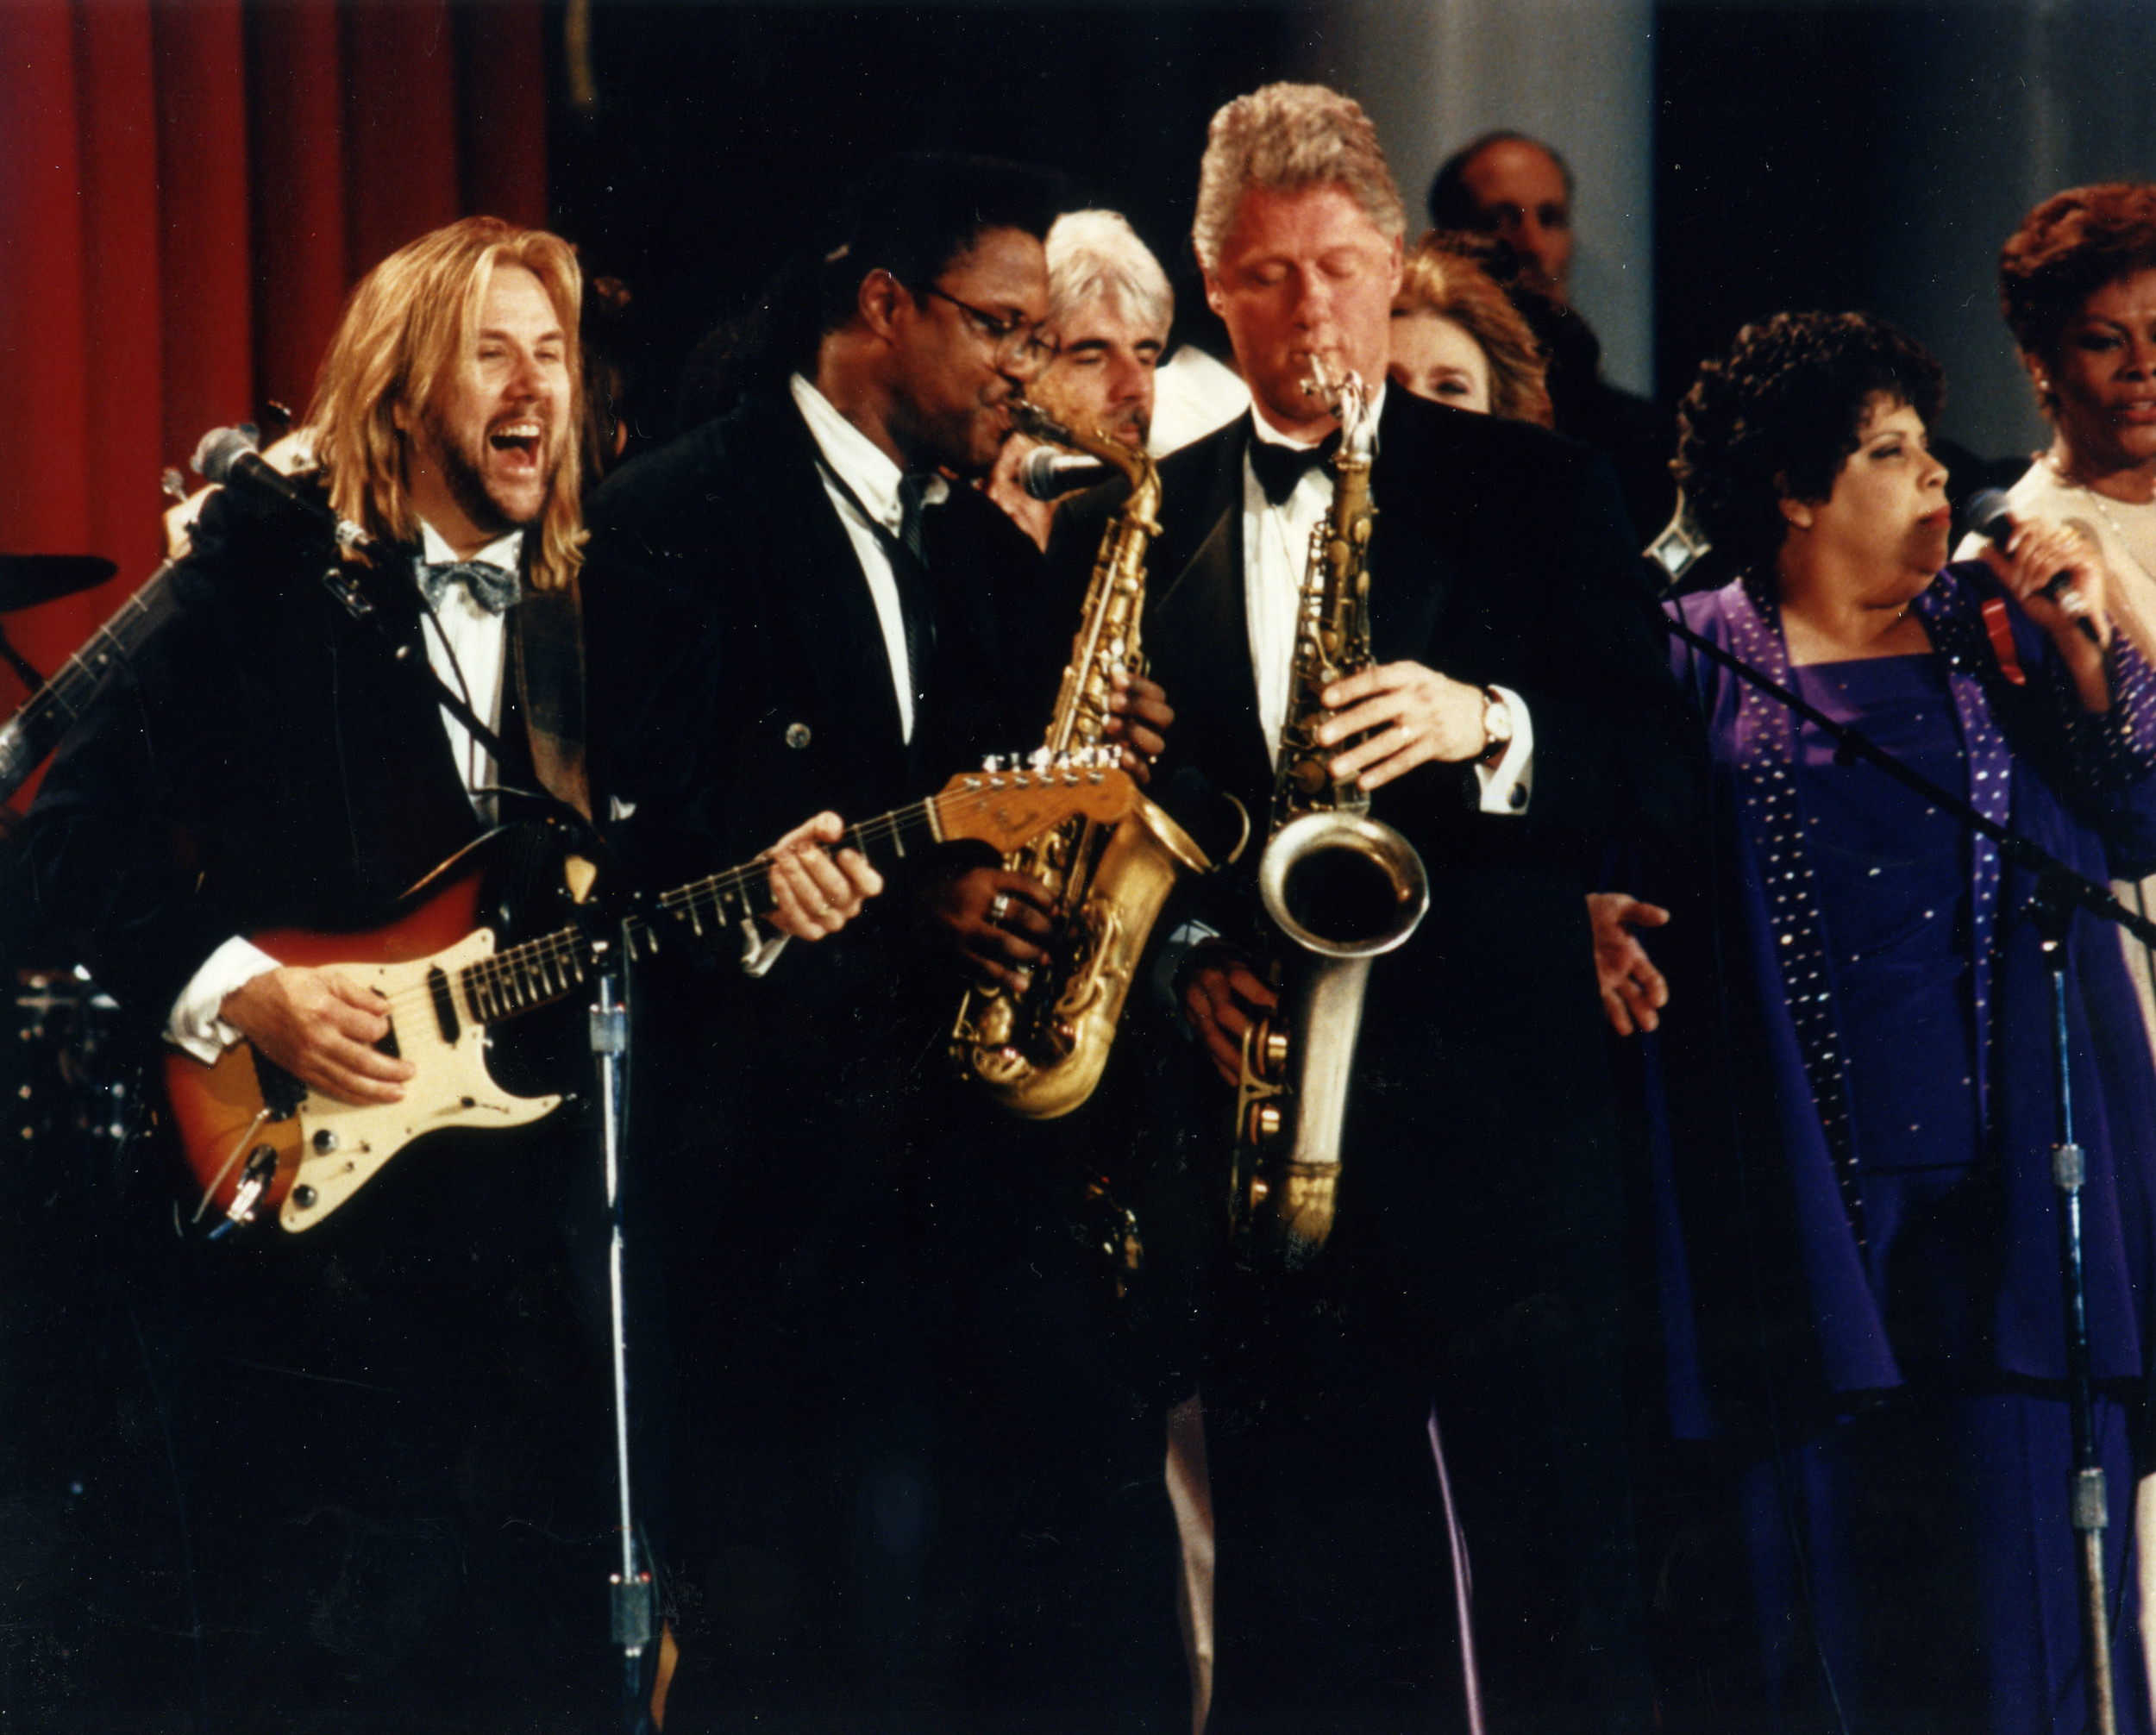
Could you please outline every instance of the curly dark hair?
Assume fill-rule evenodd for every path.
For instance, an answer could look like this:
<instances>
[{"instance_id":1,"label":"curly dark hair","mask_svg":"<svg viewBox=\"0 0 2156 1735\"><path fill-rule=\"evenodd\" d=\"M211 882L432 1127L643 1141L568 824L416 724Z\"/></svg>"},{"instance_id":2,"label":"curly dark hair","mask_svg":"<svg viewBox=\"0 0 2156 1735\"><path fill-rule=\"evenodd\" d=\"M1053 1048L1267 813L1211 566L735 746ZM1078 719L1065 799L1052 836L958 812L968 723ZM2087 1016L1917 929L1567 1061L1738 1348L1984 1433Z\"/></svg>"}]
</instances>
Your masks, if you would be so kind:
<instances>
[{"instance_id":1,"label":"curly dark hair","mask_svg":"<svg viewBox=\"0 0 2156 1735\"><path fill-rule=\"evenodd\" d=\"M2109 183L2068 190L2049 197L2032 210L2001 249L1999 279L2002 312L2023 354L2055 366L2060 333L2091 294L2110 283L2156 266L2156 184ZM2044 392L2046 414L2053 412L2053 394Z\"/></svg>"},{"instance_id":2,"label":"curly dark hair","mask_svg":"<svg viewBox=\"0 0 2156 1735\"><path fill-rule=\"evenodd\" d=\"M1866 313L1782 313L1740 330L1727 359L1707 360L1679 409L1679 452L1672 467L1691 512L1716 548L1745 567L1771 561L1789 529L1778 505L1783 498L1824 501L1846 458L1858 448L1866 404L1878 393L1912 408L1929 424L1945 398L1941 369L1922 346L1890 323Z\"/></svg>"}]
</instances>

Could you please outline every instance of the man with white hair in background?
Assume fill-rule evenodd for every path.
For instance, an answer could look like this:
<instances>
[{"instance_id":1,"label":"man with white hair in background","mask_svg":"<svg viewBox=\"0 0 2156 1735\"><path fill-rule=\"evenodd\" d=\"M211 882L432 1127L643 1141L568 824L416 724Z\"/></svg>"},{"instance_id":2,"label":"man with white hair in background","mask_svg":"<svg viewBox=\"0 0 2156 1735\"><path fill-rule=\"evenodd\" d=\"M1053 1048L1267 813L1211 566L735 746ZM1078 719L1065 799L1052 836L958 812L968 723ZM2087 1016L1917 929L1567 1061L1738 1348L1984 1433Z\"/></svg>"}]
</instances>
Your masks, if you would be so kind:
<instances>
[{"instance_id":1,"label":"man with white hair in background","mask_svg":"<svg viewBox=\"0 0 2156 1735\"><path fill-rule=\"evenodd\" d=\"M1046 333L1054 357L1028 389L1029 400L1065 425L1144 448L1154 417L1155 377L1174 318L1173 291L1161 264L1121 215L1101 209L1066 213L1056 221L1044 241L1050 285ZM989 494L1044 548L1055 504L1033 498L1025 489L1020 467L1038 444L1015 434L1006 442L988 485Z\"/></svg>"}]
</instances>

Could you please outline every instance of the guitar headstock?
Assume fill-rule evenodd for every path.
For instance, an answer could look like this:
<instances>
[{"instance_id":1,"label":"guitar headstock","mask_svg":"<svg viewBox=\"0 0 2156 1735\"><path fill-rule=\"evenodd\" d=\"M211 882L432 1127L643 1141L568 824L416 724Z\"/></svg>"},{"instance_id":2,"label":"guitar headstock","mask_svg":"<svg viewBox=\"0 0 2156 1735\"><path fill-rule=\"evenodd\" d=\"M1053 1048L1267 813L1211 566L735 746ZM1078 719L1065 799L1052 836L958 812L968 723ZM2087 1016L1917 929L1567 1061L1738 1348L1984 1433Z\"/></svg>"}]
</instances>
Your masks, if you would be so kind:
<instances>
[{"instance_id":1,"label":"guitar headstock","mask_svg":"<svg viewBox=\"0 0 2156 1735\"><path fill-rule=\"evenodd\" d=\"M1120 820L1137 801L1138 790L1129 774L1106 756L1075 755L1055 761L1038 755L1006 767L993 759L981 770L955 775L934 799L938 830L944 842L962 838L982 841L1000 854L1008 854L1071 818L1081 817L1106 824Z\"/></svg>"}]
</instances>

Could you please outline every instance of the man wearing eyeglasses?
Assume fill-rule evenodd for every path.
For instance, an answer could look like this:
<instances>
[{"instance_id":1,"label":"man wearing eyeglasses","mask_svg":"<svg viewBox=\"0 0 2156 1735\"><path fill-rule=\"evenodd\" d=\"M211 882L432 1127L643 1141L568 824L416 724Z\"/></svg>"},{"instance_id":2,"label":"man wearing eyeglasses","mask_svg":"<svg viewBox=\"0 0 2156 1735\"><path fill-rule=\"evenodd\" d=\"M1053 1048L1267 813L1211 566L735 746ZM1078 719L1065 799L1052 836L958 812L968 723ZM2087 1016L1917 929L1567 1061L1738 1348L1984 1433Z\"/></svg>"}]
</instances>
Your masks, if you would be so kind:
<instances>
[{"instance_id":1,"label":"man wearing eyeglasses","mask_svg":"<svg viewBox=\"0 0 2156 1735\"><path fill-rule=\"evenodd\" d=\"M1032 1645L1062 1646L1093 1613L1083 1594L1008 1609L974 1563L1025 1536L1077 1559L1115 1513L1063 1507L1049 1521L1025 1503L1086 1454L1080 1412L1118 1400L1069 1246L1001 1127L952 1093L943 1051L964 982L1018 980L1048 930L1039 889L975 846L916 850L843 953L743 935L755 988L729 970L694 982L645 970L640 1106L666 1225L674 1402L670 1513L657 1546L676 1574L682 1657L668 1730L759 1718L776 1727L891 1720L955 1727L999 1696L1047 1691ZM986 160L908 155L870 168L814 233L767 297L731 410L618 473L592 502L588 613L595 709L619 767L620 848L655 884L762 848L764 817L805 799L865 817L919 798L988 751L1025 751L1040 741L1075 618L1041 629L1039 552L969 480L988 472L1011 426L1011 404L1045 360L1044 236L1059 206L1056 183L1039 171ZM1166 706L1144 686L1121 694L1117 731L1138 775L1161 748ZM1171 1537L1154 1431L1148 1471L1162 1539ZM1172 1656L1174 1613L1163 1569L1158 1629ZM983 1656L1003 1658L1005 1685L981 1679Z\"/></svg>"}]
</instances>

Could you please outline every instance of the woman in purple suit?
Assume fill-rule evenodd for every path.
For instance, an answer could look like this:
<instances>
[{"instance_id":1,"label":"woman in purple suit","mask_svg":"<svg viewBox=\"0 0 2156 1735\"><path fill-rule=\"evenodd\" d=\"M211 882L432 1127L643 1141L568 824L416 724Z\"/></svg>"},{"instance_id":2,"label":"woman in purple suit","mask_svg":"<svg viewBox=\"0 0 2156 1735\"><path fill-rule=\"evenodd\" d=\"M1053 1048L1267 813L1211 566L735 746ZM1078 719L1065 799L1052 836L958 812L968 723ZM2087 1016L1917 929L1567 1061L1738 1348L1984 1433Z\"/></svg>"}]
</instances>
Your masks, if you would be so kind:
<instances>
[{"instance_id":1,"label":"woman in purple suit","mask_svg":"<svg viewBox=\"0 0 2156 1735\"><path fill-rule=\"evenodd\" d=\"M2060 1283L2049 1157L2054 1113L2048 981L2028 915L2032 876L1871 765L1836 763L1832 740L1708 660L1678 647L1677 668L1709 729L1716 785L1710 869L1676 894L1666 951L1673 993L1657 1043L1668 1117L1657 1200L1668 1394L1676 1425L1721 1473L1724 1585L1740 1585L1745 1674L1713 1715L1715 1728L2077 1734L2084 1727ZM1869 316L1801 314L1745 329L1726 360L1707 364L1683 406L1678 474L1703 529L1746 563L1739 581L1681 604L1684 621L2097 882L2156 863L2156 686L2132 646L2111 635L2103 562L2069 532L2033 519L1981 561L1946 568L1945 473L1927 446L1941 391L1938 366L1910 338ZM2117 1591L2132 1505L2132 1419L2147 1366L2156 1099L2116 943L2085 914L2068 936L2073 1105L2089 1166L2084 1204L2101 1439L2110 1485L2109 1573ZM2149 1701L2132 1637L2115 1645L2122 1728L2147 1730Z\"/></svg>"}]
</instances>

